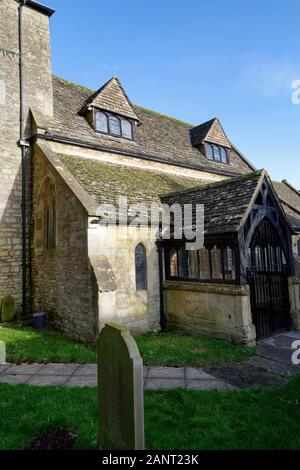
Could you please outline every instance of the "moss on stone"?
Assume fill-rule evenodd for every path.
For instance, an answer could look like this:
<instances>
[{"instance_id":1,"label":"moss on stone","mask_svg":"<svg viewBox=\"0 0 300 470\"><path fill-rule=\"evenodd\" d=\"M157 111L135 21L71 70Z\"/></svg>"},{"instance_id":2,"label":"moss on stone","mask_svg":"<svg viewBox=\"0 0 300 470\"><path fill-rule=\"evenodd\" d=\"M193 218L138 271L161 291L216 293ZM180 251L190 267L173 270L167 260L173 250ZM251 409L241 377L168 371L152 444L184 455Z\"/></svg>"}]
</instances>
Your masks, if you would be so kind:
<instances>
[{"instance_id":1,"label":"moss on stone","mask_svg":"<svg viewBox=\"0 0 300 470\"><path fill-rule=\"evenodd\" d=\"M127 196L129 204L142 203L160 203L159 196L167 194L176 191L181 191L201 186L207 182L194 179L150 170L146 170L122 165L105 163L101 161L77 157L65 156L61 156L60 160L80 183L83 187L97 203L101 204L105 203L114 204L118 203L118 196Z\"/></svg>"},{"instance_id":2,"label":"moss on stone","mask_svg":"<svg viewBox=\"0 0 300 470\"><path fill-rule=\"evenodd\" d=\"M14 301L13 297L9 295L2 297L0 302L1 306L1 322L8 322L13 320L15 316L15 312Z\"/></svg>"}]
</instances>

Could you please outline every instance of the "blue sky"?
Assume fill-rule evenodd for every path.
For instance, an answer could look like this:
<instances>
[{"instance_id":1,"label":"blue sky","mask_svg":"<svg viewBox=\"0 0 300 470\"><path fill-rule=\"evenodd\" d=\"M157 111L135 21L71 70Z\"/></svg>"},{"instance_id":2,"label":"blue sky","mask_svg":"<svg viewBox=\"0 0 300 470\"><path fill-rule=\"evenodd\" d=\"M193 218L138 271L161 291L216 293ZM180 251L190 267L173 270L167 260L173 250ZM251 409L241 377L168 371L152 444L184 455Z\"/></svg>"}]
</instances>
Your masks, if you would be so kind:
<instances>
[{"instance_id":1,"label":"blue sky","mask_svg":"<svg viewBox=\"0 0 300 470\"><path fill-rule=\"evenodd\" d=\"M259 168L265 167L274 179L287 179L300 190L299 158L300 154L300 106L292 103L292 82L300 79L300 49L299 32L300 2L296 0L253 0L249 1L235 0L120 0L109 1L97 0L43 0L57 11L51 20L53 63L53 72L62 77L94 89L98 88L113 75L118 76L130 98L134 103L197 125L215 116L219 117L231 141Z\"/></svg>"}]
</instances>

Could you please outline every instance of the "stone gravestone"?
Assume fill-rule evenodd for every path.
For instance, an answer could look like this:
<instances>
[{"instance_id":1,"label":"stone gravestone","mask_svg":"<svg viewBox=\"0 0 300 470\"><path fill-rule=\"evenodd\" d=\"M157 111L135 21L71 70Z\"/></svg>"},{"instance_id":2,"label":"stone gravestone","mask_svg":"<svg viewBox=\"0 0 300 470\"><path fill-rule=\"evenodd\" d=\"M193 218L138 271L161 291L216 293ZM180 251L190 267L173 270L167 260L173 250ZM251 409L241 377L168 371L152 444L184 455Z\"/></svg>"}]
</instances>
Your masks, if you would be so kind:
<instances>
[{"instance_id":1,"label":"stone gravestone","mask_svg":"<svg viewBox=\"0 0 300 470\"><path fill-rule=\"evenodd\" d=\"M14 302L14 298L8 295L1 298L0 303L1 318L1 322L8 322L13 320L15 315Z\"/></svg>"},{"instance_id":2,"label":"stone gravestone","mask_svg":"<svg viewBox=\"0 0 300 470\"><path fill-rule=\"evenodd\" d=\"M143 391L143 363L136 343L128 330L118 324L107 323L100 333L97 346L98 360L98 390L99 416L99 448L103 450L144 450L144 414Z\"/></svg>"},{"instance_id":3,"label":"stone gravestone","mask_svg":"<svg viewBox=\"0 0 300 470\"><path fill-rule=\"evenodd\" d=\"M6 364L6 350L5 343L2 341L0 341L0 365L2 365Z\"/></svg>"}]
</instances>

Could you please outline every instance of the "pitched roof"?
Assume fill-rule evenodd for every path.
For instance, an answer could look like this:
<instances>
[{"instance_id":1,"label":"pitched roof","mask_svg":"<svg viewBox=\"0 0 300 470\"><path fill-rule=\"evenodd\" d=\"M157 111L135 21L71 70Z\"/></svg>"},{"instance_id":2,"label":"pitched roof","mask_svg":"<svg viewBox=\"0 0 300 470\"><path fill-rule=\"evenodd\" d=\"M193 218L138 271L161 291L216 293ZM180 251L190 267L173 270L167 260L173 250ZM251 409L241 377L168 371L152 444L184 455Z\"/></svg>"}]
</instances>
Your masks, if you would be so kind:
<instances>
[{"instance_id":1,"label":"pitched roof","mask_svg":"<svg viewBox=\"0 0 300 470\"><path fill-rule=\"evenodd\" d=\"M192 145L196 146L201 144L205 142L216 144L229 148L231 148L231 145L228 139L220 122L217 118L215 118L202 124L190 130L191 140Z\"/></svg>"},{"instance_id":2,"label":"pitched roof","mask_svg":"<svg viewBox=\"0 0 300 470\"><path fill-rule=\"evenodd\" d=\"M135 131L135 140L132 141L95 132L90 126L84 116L78 115L78 110L84 101L91 96L92 91L53 76L54 100L54 117L47 130L49 139L53 135L68 139L77 140L81 143L112 151L121 152L134 156L140 156L172 164L196 168L201 170L234 175L247 173L253 169L241 155L232 147L230 154L230 165L208 161L202 153L191 145L189 131L193 126L160 114L134 106L134 110L141 122Z\"/></svg>"},{"instance_id":3,"label":"pitched roof","mask_svg":"<svg viewBox=\"0 0 300 470\"><path fill-rule=\"evenodd\" d=\"M114 77L106 83L97 91L89 96L82 104L79 111L80 114L84 114L90 107L95 107L100 109L118 114L122 116L130 118L139 121L138 117L133 107L120 82L117 77Z\"/></svg>"},{"instance_id":4,"label":"pitched roof","mask_svg":"<svg viewBox=\"0 0 300 470\"><path fill-rule=\"evenodd\" d=\"M243 176L207 185L205 187L188 190L182 193L172 194L162 197L162 201L169 204L178 203L181 205L191 203L200 204L204 204L205 234L216 234L231 233L238 230L260 181L265 173L263 169Z\"/></svg>"},{"instance_id":5,"label":"pitched roof","mask_svg":"<svg viewBox=\"0 0 300 470\"><path fill-rule=\"evenodd\" d=\"M150 204L153 203L162 204L158 195L192 188L203 184L207 184L207 180L202 182L198 179L194 179L189 177L178 176L156 171L148 170L117 164L108 163L97 160L72 156L60 155L59 160L64 166L71 173L93 200L98 204L112 204L117 205L119 196L127 196L129 204L144 203Z\"/></svg>"},{"instance_id":6,"label":"pitched roof","mask_svg":"<svg viewBox=\"0 0 300 470\"><path fill-rule=\"evenodd\" d=\"M285 180L281 181L282 182L273 181L273 185L275 189L279 199L283 207L292 226L296 231L300 232L300 193L294 188Z\"/></svg>"}]
</instances>

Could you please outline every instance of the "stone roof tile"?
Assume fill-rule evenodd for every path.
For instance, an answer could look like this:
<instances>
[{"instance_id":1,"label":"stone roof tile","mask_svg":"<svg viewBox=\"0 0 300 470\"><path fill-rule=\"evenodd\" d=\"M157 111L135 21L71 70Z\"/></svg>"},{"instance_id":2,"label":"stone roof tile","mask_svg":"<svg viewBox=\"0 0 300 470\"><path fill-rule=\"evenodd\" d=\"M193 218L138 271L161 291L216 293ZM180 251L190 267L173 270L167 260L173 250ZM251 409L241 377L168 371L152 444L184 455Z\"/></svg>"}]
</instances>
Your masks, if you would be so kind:
<instances>
[{"instance_id":1,"label":"stone roof tile","mask_svg":"<svg viewBox=\"0 0 300 470\"><path fill-rule=\"evenodd\" d=\"M193 126L163 115L142 108L134 105L134 110L141 123L135 130L135 140L132 141L95 132L88 123L84 116L78 115L78 110L84 101L91 96L92 91L53 76L54 100L54 118L48 129L48 134L55 135L69 139L75 139L88 144L101 146L105 148L130 154L156 158L167 163L179 164L213 172L227 172L231 175L248 173L254 169L239 154L235 148L230 149L230 165L217 162L208 161L202 153L191 145L189 132Z\"/></svg>"},{"instance_id":2,"label":"stone roof tile","mask_svg":"<svg viewBox=\"0 0 300 470\"><path fill-rule=\"evenodd\" d=\"M249 174L223 181L209 184L203 187L195 188L181 193L167 195L162 197L162 201L170 205L176 203L182 205L191 203L204 205L205 231L206 234L216 234L231 233L237 231L250 204L254 194L264 170L260 170Z\"/></svg>"},{"instance_id":3,"label":"stone roof tile","mask_svg":"<svg viewBox=\"0 0 300 470\"><path fill-rule=\"evenodd\" d=\"M119 201L119 196L127 196L129 204L144 203L149 204L154 203L161 204L159 195L192 188L203 184L207 184L207 180L202 182L197 179L173 175L161 172L143 169L117 164L108 163L97 160L72 156L60 155L59 159L81 185L84 189L97 204L112 204L117 206Z\"/></svg>"}]
</instances>

